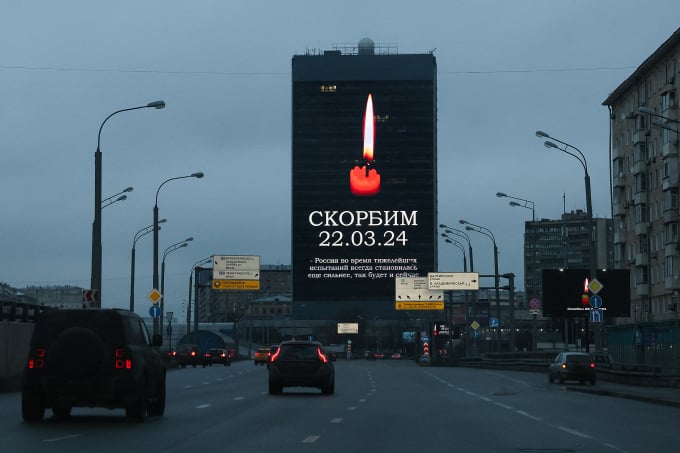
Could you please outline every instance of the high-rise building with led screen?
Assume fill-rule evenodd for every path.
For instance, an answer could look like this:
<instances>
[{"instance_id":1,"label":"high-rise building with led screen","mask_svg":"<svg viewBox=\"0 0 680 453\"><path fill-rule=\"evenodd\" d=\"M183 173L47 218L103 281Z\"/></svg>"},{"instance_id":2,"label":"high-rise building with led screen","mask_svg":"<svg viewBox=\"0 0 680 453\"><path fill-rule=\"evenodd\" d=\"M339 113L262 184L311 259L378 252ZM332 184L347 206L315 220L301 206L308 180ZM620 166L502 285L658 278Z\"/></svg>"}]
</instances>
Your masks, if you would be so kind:
<instances>
[{"instance_id":1,"label":"high-rise building with led screen","mask_svg":"<svg viewBox=\"0 0 680 453\"><path fill-rule=\"evenodd\" d=\"M393 47L376 45L369 39L362 39L357 47L294 56L292 63L292 248L294 310L298 319L325 319L347 317L354 313L366 316L395 317L395 277L425 276L437 268L436 58L431 54L397 54Z\"/></svg>"}]
</instances>

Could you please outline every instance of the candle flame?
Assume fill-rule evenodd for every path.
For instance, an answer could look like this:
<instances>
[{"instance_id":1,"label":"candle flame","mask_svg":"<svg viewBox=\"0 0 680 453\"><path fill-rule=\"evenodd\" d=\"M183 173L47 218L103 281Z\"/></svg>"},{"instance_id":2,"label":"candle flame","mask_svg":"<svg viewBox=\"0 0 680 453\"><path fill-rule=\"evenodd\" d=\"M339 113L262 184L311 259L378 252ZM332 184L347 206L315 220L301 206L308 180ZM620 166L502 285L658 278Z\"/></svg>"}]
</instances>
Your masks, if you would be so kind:
<instances>
[{"instance_id":1,"label":"candle flame","mask_svg":"<svg viewBox=\"0 0 680 453\"><path fill-rule=\"evenodd\" d=\"M368 96L364 121L364 134L363 157L367 162L373 161L375 129L375 119L373 109L372 95L370 93Z\"/></svg>"}]
</instances>

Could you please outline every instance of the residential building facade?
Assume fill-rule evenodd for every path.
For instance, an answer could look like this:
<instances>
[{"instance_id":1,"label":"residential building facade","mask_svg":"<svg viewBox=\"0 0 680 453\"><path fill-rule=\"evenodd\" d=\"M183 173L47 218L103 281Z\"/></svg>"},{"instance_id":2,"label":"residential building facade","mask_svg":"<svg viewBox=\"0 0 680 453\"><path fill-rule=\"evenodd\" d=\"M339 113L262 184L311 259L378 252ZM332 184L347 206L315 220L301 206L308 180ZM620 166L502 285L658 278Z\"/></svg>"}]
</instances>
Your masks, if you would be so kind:
<instances>
[{"instance_id":1,"label":"residential building facade","mask_svg":"<svg viewBox=\"0 0 680 453\"><path fill-rule=\"evenodd\" d=\"M631 315L635 323L655 322L677 318L677 310L680 290L680 216L678 196L680 177L680 165L678 141L678 95L680 64L680 28L652 54L621 84L602 102L610 111L610 143L613 227L614 235L614 268L630 268L632 277Z\"/></svg>"}]
</instances>

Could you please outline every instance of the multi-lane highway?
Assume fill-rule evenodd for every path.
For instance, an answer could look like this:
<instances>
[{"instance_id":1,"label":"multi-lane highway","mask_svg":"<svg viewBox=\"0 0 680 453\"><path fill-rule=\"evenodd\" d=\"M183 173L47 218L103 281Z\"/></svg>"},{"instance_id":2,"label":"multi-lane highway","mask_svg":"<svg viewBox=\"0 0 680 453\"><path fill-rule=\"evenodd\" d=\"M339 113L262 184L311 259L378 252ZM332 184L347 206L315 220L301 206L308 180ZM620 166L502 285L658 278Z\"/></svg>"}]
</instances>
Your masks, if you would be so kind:
<instances>
[{"instance_id":1,"label":"multi-lane highway","mask_svg":"<svg viewBox=\"0 0 680 453\"><path fill-rule=\"evenodd\" d=\"M286 389L282 395L270 396L267 392L267 369L247 361L234 362L231 367L215 366L171 370L168 374L168 394L166 415L140 424L127 421L122 410L76 409L68 420L56 421L48 409L44 422L34 424L21 422L20 393L0 394L0 452L205 452L218 451L241 452L452 452L636 452L673 451L677 449L677 424L680 419L680 408L572 391L568 386L549 384L546 374L461 368L421 368L414 361L368 360L337 360L336 365L336 394L323 397L317 389Z\"/></svg>"}]
</instances>

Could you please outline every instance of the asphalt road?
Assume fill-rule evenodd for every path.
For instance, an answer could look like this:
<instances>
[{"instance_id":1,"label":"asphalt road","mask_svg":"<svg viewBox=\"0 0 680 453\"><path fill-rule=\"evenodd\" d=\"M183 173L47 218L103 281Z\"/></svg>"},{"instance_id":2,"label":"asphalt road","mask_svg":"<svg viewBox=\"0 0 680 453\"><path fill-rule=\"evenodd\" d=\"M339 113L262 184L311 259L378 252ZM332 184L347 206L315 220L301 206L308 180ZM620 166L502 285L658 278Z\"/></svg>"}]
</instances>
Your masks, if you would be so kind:
<instances>
[{"instance_id":1,"label":"asphalt road","mask_svg":"<svg viewBox=\"0 0 680 453\"><path fill-rule=\"evenodd\" d=\"M45 422L27 425L21 421L19 393L0 394L0 452L216 452L400 452L649 452L677 450L676 432L680 408L574 390L572 386L549 384L546 374L462 368L425 368L411 361L338 360L336 364L336 394L324 397L317 389L285 389L282 395L270 396L267 392L267 369L247 361L235 362L231 367L215 366L171 370L168 374L168 395L166 415L137 424L126 421L123 410L77 408L68 420L56 421L48 410ZM597 391L608 384L599 383L588 390Z\"/></svg>"}]
</instances>

